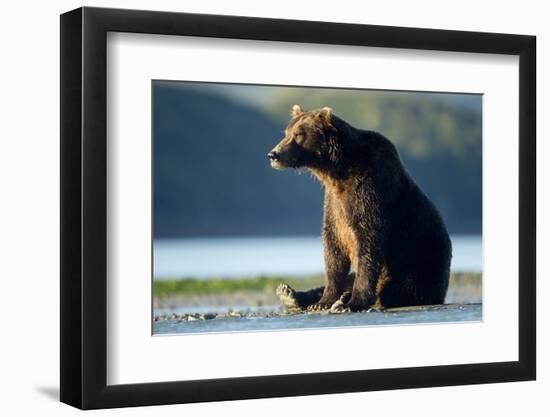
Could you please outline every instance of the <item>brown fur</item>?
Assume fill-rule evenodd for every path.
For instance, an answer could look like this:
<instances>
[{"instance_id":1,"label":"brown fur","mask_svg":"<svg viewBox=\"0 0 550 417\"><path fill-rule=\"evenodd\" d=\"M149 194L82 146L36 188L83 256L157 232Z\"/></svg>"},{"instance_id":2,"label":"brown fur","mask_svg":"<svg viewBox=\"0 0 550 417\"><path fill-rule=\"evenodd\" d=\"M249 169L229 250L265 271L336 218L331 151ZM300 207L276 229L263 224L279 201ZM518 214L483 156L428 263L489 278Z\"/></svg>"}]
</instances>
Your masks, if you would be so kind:
<instances>
[{"instance_id":1,"label":"brown fur","mask_svg":"<svg viewBox=\"0 0 550 417\"><path fill-rule=\"evenodd\" d=\"M438 304L443 302L447 290L451 255L450 239L438 211L406 172L392 143L379 133L355 128L333 114L329 107L305 113L299 106L293 106L292 118L281 141L268 155L274 168L306 168L323 184L325 191L323 230L326 282L322 295L317 302L313 296L303 297L312 303L309 307L315 309L326 309L348 292L352 293L345 307L355 311L374 306L394 307L407 305Z\"/></svg>"},{"instance_id":2,"label":"brown fur","mask_svg":"<svg viewBox=\"0 0 550 417\"><path fill-rule=\"evenodd\" d=\"M351 264L353 270L357 270L358 264L358 242L356 232L353 228L349 213L345 206L345 198L340 198L341 194L348 193L350 189L346 190L346 186L328 179L322 183L325 185L326 192L332 194L334 202L332 207L334 234L343 250L350 260Z\"/></svg>"}]
</instances>

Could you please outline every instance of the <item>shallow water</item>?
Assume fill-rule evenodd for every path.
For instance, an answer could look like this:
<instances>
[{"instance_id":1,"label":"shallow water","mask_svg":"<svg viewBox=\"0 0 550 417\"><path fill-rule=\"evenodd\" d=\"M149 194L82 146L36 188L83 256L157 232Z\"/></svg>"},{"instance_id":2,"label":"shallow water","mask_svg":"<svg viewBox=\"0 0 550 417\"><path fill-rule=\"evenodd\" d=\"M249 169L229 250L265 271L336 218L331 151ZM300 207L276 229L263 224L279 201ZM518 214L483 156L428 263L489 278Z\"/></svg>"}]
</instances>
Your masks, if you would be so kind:
<instances>
[{"instance_id":1,"label":"shallow water","mask_svg":"<svg viewBox=\"0 0 550 417\"><path fill-rule=\"evenodd\" d=\"M482 304L465 304L463 305L443 306L424 308L399 309L383 312L366 312L343 314L297 314L285 315L277 314L267 317L251 315L245 315L245 317L222 317L206 320L181 321L177 320L166 320L153 322L153 331L154 335L204 333L218 333L240 331L255 331L322 328L353 326L397 325L436 323L482 321Z\"/></svg>"},{"instance_id":2,"label":"shallow water","mask_svg":"<svg viewBox=\"0 0 550 417\"><path fill-rule=\"evenodd\" d=\"M320 237L272 237L230 238L219 238L157 239L154 242L154 279L161 279L187 277L204 278L239 278L262 275L288 275L293 276L319 274L324 270L322 242ZM482 239L480 235L451 236L453 251L451 270L458 272L480 272L482 268Z\"/></svg>"}]
</instances>

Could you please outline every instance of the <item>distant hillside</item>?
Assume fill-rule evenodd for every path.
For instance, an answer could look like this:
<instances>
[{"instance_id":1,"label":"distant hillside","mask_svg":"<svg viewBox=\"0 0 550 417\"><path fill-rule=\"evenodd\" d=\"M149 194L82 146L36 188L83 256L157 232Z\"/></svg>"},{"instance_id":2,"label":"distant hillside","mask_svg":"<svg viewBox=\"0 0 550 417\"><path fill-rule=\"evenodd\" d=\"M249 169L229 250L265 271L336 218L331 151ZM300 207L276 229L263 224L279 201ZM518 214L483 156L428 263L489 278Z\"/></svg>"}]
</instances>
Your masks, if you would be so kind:
<instances>
[{"instance_id":1,"label":"distant hillside","mask_svg":"<svg viewBox=\"0 0 550 417\"><path fill-rule=\"evenodd\" d=\"M386 91L315 89L304 95L301 89L286 89L273 98L267 110L278 123L285 124L288 120L288 112L292 105L298 103L306 110L327 106L333 108L334 112L356 127L366 129L376 130L382 133L396 144L403 157L421 159L445 156L461 159L465 156L477 158L481 163L481 96L465 95L444 95L444 100L437 94L409 93Z\"/></svg>"},{"instance_id":2,"label":"distant hillside","mask_svg":"<svg viewBox=\"0 0 550 417\"><path fill-rule=\"evenodd\" d=\"M282 136L287 122L290 105L297 102L307 108L329 105L340 115L358 127L370 128L381 131L396 143L411 174L434 201L442 213L452 233L481 233L481 122L479 116L470 106L452 106L429 99L421 102L385 95L373 96L366 102L364 96L339 97L336 89L324 97L313 94L297 97L291 95L275 96L263 111L215 94L203 94L196 88L186 88L185 84L159 83L154 90L154 237L234 235L311 235L320 233L322 209L322 191L320 185L305 174L301 175L294 171L274 171L267 163L266 154Z\"/></svg>"},{"instance_id":3,"label":"distant hillside","mask_svg":"<svg viewBox=\"0 0 550 417\"><path fill-rule=\"evenodd\" d=\"M156 237L212 235L278 235L319 233L322 197L321 188L306 175L297 175L293 171L279 172L269 166L266 155L281 137L282 126L275 124L270 118L255 110L213 95L204 95L186 89L160 85L154 91L154 230Z\"/></svg>"}]
</instances>

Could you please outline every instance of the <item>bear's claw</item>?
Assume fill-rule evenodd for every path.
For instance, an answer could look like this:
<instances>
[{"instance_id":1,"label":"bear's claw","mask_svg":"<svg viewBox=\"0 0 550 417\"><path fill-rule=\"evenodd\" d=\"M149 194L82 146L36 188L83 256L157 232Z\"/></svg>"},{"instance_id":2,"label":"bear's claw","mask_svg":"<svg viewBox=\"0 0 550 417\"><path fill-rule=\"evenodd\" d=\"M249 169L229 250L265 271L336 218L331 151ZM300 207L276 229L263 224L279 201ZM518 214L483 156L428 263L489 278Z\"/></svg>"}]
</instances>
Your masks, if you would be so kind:
<instances>
[{"instance_id":1,"label":"bear's claw","mask_svg":"<svg viewBox=\"0 0 550 417\"><path fill-rule=\"evenodd\" d=\"M332 305L331 303L326 303L318 302L308 306L307 311L312 312L319 312L327 310L331 310L330 309Z\"/></svg>"},{"instance_id":2,"label":"bear's claw","mask_svg":"<svg viewBox=\"0 0 550 417\"><path fill-rule=\"evenodd\" d=\"M351 293L347 291L342 294L342 295L330 308L330 312L333 313L348 313L352 311L349 307L345 307L346 302L349 298L351 294Z\"/></svg>"}]
</instances>

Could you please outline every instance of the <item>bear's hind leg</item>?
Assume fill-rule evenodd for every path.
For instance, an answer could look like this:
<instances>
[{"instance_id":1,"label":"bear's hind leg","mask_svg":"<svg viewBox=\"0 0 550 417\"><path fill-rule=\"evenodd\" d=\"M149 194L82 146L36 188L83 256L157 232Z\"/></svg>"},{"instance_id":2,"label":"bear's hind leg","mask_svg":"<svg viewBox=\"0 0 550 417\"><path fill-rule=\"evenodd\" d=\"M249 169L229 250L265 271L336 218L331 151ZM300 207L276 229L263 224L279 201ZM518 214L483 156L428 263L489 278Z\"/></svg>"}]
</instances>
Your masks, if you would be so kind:
<instances>
[{"instance_id":1,"label":"bear's hind leg","mask_svg":"<svg viewBox=\"0 0 550 417\"><path fill-rule=\"evenodd\" d=\"M314 305L320 301L324 293L325 287L320 287L304 291L303 292L295 290L286 283L282 283L276 288L276 293L281 303L287 312L299 312L308 309L308 307ZM355 275L354 273L350 273L347 278L343 294L336 302L347 300L352 288Z\"/></svg>"},{"instance_id":2,"label":"bear's hind leg","mask_svg":"<svg viewBox=\"0 0 550 417\"><path fill-rule=\"evenodd\" d=\"M324 287L316 288L302 292L296 291L286 283L281 283L276 290L276 294L287 312L299 312L305 310L311 305L317 303L321 298L324 291Z\"/></svg>"},{"instance_id":3,"label":"bear's hind leg","mask_svg":"<svg viewBox=\"0 0 550 417\"><path fill-rule=\"evenodd\" d=\"M413 273L407 274L404 279L391 282L380 292L380 299L384 306L388 308L405 307L427 305L436 305L444 303L448 284L448 272L433 271L426 277ZM442 277L439 279L433 279L435 278Z\"/></svg>"}]
</instances>

